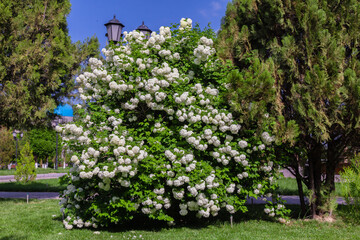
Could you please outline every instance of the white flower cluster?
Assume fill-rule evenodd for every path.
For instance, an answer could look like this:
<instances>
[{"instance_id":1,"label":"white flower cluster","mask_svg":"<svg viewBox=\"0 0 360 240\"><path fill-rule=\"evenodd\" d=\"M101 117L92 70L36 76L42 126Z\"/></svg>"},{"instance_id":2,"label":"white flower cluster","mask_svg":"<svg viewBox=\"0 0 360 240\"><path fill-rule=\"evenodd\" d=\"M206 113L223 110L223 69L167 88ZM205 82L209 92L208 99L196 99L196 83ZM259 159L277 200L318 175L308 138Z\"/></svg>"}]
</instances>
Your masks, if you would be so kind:
<instances>
[{"instance_id":1,"label":"white flower cluster","mask_svg":"<svg viewBox=\"0 0 360 240\"><path fill-rule=\"evenodd\" d=\"M273 136L272 138L268 132L263 132L261 136L261 137L263 141L266 145L269 145L275 140Z\"/></svg>"},{"instance_id":2,"label":"white flower cluster","mask_svg":"<svg viewBox=\"0 0 360 240\"><path fill-rule=\"evenodd\" d=\"M103 64L102 61L96 58L90 58L89 60L89 64L93 70L100 68Z\"/></svg>"},{"instance_id":3,"label":"white flower cluster","mask_svg":"<svg viewBox=\"0 0 360 240\"><path fill-rule=\"evenodd\" d=\"M274 217L275 216L275 212L274 208L268 209L270 208L266 208L265 207L264 212L270 216L270 217Z\"/></svg>"},{"instance_id":4,"label":"white flower cluster","mask_svg":"<svg viewBox=\"0 0 360 240\"><path fill-rule=\"evenodd\" d=\"M181 30L191 29L192 27L192 20L189 18L182 18L180 21L180 25L179 30L183 31Z\"/></svg>"},{"instance_id":5,"label":"white flower cluster","mask_svg":"<svg viewBox=\"0 0 360 240\"><path fill-rule=\"evenodd\" d=\"M89 227L97 228L97 225L94 221L93 223L90 221L83 222L83 220L79 217L73 220L72 219L69 215L67 218L63 220L63 223L65 227L65 229L70 230L75 226L78 228ZM95 220L93 219L92 219L93 221Z\"/></svg>"},{"instance_id":6,"label":"white flower cluster","mask_svg":"<svg viewBox=\"0 0 360 240\"><path fill-rule=\"evenodd\" d=\"M161 123L157 122L158 123L155 123L153 131L154 133L158 132L162 132L165 131L165 127L161 127Z\"/></svg>"},{"instance_id":7,"label":"white flower cluster","mask_svg":"<svg viewBox=\"0 0 360 240\"><path fill-rule=\"evenodd\" d=\"M272 170L273 166L273 162L271 161L269 161L266 167L266 165L260 167L260 169L266 172L270 172Z\"/></svg>"},{"instance_id":8,"label":"white flower cluster","mask_svg":"<svg viewBox=\"0 0 360 240\"><path fill-rule=\"evenodd\" d=\"M200 45L195 49L194 50L194 55L196 58L195 57L194 62L197 66L198 65L202 62L207 60L209 56L213 55L215 53L215 49L208 46Z\"/></svg>"}]
</instances>

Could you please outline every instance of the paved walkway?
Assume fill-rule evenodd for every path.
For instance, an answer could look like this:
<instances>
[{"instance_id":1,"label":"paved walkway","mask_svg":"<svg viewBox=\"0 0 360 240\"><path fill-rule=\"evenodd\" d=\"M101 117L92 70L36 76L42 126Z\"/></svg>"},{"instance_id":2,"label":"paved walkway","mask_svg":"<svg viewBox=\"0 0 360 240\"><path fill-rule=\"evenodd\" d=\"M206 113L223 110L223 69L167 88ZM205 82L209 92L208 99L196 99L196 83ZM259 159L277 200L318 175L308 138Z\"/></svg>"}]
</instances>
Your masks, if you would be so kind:
<instances>
[{"instance_id":1,"label":"paved walkway","mask_svg":"<svg viewBox=\"0 0 360 240\"><path fill-rule=\"evenodd\" d=\"M60 199L59 197L59 193L55 192L27 192L0 192L0 198L21 198L26 199L28 194L29 195L29 199ZM286 199L286 204L293 205L300 205L300 198L297 196L284 196L282 197L285 201ZM252 198L248 198L247 200L247 204L262 204L267 203L264 201L260 198L256 199ZM337 203L341 205L347 204L346 203L344 199L339 197L338 199L337 197ZM308 199L305 199L306 203L308 203ZM266 199L270 199L272 198L268 198Z\"/></svg>"},{"instance_id":2,"label":"paved walkway","mask_svg":"<svg viewBox=\"0 0 360 240\"><path fill-rule=\"evenodd\" d=\"M49 173L47 174L37 174L36 179L49 179L58 178L66 174L67 173ZM0 176L0 182L15 182L14 175L6 175L4 176Z\"/></svg>"},{"instance_id":3,"label":"paved walkway","mask_svg":"<svg viewBox=\"0 0 360 240\"><path fill-rule=\"evenodd\" d=\"M300 197L295 195L288 195L286 196L282 196L282 199L286 201L286 204L293 205L300 205ZM249 198L247 201L248 204L262 204L267 203L260 198L256 199L252 198ZM338 197L337 199L337 203L340 205L345 205L346 203L345 199L341 197ZM308 198L305 197L305 204L308 204L309 202ZM270 200L272 199L270 198L266 198ZM1 193L0 195L1 197Z\"/></svg>"}]
</instances>

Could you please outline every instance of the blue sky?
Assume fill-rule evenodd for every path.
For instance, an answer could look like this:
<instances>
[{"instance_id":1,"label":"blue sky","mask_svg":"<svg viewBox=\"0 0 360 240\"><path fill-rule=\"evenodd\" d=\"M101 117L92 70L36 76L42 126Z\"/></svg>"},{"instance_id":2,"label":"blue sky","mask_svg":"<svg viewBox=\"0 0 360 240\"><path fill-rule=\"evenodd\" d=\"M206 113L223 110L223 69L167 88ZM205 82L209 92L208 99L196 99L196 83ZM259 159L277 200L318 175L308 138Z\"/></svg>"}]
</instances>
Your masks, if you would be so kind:
<instances>
[{"instance_id":1,"label":"blue sky","mask_svg":"<svg viewBox=\"0 0 360 240\"><path fill-rule=\"evenodd\" d=\"M54 113L58 114L62 116L68 116L73 117L73 111L72 107L68 104L63 104L65 105L59 105L54 111Z\"/></svg>"},{"instance_id":2,"label":"blue sky","mask_svg":"<svg viewBox=\"0 0 360 240\"><path fill-rule=\"evenodd\" d=\"M104 25L115 15L118 20L125 25L124 31L130 31L135 29L144 22L151 30L156 31L162 26L168 26L173 23L178 23L182 17L191 18L194 22L198 22L201 28L206 27L209 22L215 31L219 29L221 18L225 15L226 5L230 0L137 0L71 0L72 8L70 13L67 18L68 22L69 34L73 42L79 41L83 41L88 37L95 35L98 37L101 48L105 47L107 38L105 37L106 29Z\"/></svg>"}]
</instances>

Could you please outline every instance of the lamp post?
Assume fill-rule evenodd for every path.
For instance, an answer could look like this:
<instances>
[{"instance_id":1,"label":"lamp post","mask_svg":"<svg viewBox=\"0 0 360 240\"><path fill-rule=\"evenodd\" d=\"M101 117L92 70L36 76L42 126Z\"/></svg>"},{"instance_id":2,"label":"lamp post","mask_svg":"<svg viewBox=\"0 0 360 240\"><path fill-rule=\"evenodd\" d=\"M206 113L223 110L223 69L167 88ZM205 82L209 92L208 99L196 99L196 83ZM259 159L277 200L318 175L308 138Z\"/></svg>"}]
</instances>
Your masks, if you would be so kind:
<instances>
[{"instance_id":1,"label":"lamp post","mask_svg":"<svg viewBox=\"0 0 360 240\"><path fill-rule=\"evenodd\" d=\"M16 142L16 160L15 165L17 165L18 148L18 133L20 133L20 140L23 136L23 133L17 130L14 130L12 134L13 134L14 139Z\"/></svg>"},{"instance_id":2,"label":"lamp post","mask_svg":"<svg viewBox=\"0 0 360 240\"><path fill-rule=\"evenodd\" d=\"M56 130L56 150L55 165L54 167L57 171L58 167L58 133ZM55 127L62 123L62 119L61 117L59 118L60 117L56 118L52 123L52 126Z\"/></svg>"},{"instance_id":3,"label":"lamp post","mask_svg":"<svg viewBox=\"0 0 360 240\"><path fill-rule=\"evenodd\" d=\"M108 41L110 42L114 42L115 44L120 41L120 39L122 35L122 29L124 26L118 19L117 20L115 15L114 14L114 18L104 25L105 25L107 29L107 33L104 35L108 37Z\"/></svg>"},{"instance_id":4,"label":"lamp post","mask_svg":"<svg viewBox=\"0 0 360 240\"><path fill-rule=\"evenodd\" d=\"M56 171L58 168L58 132L56 132L56 151L55 166Z\"/></svg>"},{"instance_id":5,"label":"lamp post","mask_svg":"<svg viewBox=\"0 0 360 240\"><path fill-rule=\"evenodd\" d=\"M137 30L143 33L146 39L149 39L152 32L145 24L144 26L144 22L143 20L142 25L139 26L136 30Z\"/></svg>"}]
</instances>

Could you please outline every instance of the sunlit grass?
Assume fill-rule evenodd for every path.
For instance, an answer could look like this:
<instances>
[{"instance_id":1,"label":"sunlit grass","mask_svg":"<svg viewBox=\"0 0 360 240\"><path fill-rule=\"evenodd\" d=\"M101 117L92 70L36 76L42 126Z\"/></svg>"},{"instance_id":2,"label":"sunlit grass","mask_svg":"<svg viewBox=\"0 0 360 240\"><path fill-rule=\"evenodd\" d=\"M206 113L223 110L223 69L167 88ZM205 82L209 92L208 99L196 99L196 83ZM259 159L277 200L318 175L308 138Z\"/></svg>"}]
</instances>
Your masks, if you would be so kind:
<instances>
[{"instance_id":1,"label":"sunlit grass","mask_svg":"<svg viewBox=\"0 0 360 240\"><path fill-rule=\"evenodd\" d=\"M279 185L278 193L281 195L298 195L298 189L296 179L292 178L280 178L277 182ZM336 184L335 182L335 192L336 196L342 196L341 189L341 183L337 182ZM309 191L304 183L303 185L302 183L305 196L309 195Z\"/></svg>"},{"instance_id":2,"label":"sunlit grass","mask_svg":"<svg viewBox=\"0 0 360 240\"><path fill-rule=\"evenodd\" d=\"M37 168L36 171L37 174L57 173L66 173L68 172L70 168L65 168L59 167L58 170L56 170L52 168ZM0 172L0 176L9 175L14 175L15 173L15 169L7 170L9 169L1 169Z\"/></svg>"},{"instance_id":3,"label":"sunlit grass","mask_svg":"<svg viewBox=\"0 0 360 240\"><path fill-rule=\"evenodd\" d=\"M62 190L67 186L63 185L60 185L58 177L54 179L45 179L35 180L29 183L24 184L19 182L1 182L0 185L0 191L21 192L58 192Z\"/></svg>"}]
</instances>

